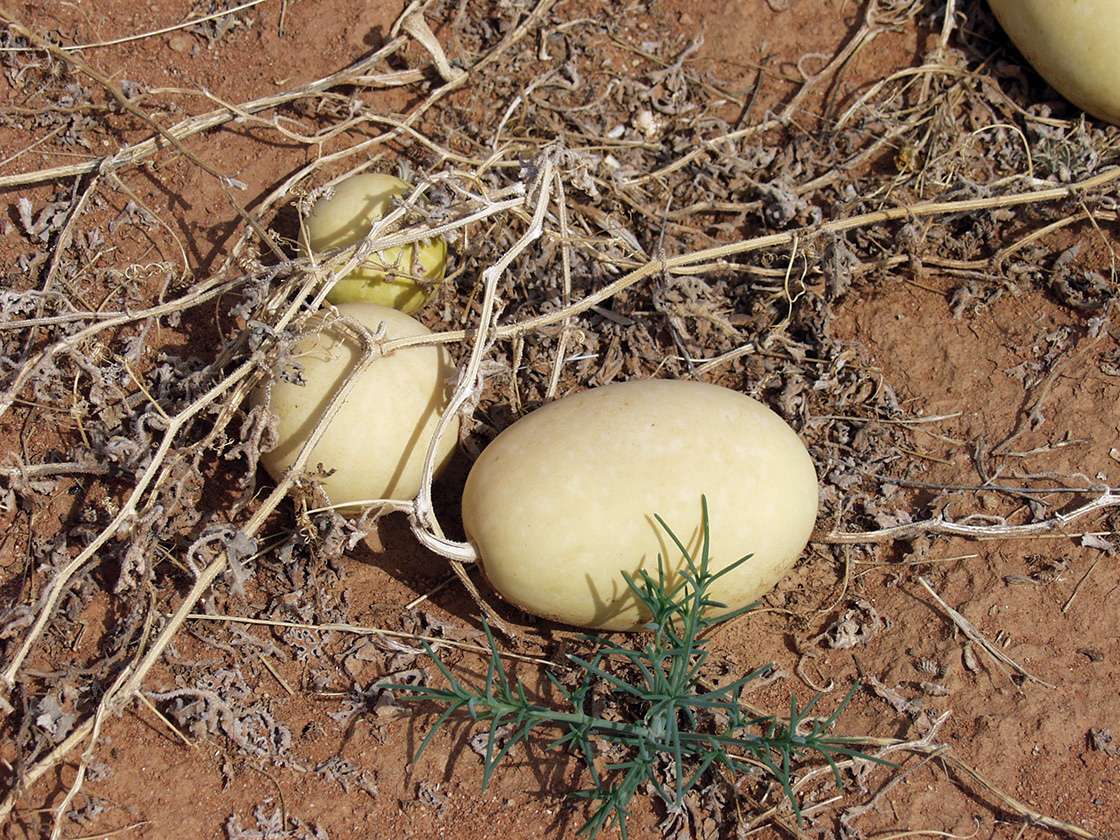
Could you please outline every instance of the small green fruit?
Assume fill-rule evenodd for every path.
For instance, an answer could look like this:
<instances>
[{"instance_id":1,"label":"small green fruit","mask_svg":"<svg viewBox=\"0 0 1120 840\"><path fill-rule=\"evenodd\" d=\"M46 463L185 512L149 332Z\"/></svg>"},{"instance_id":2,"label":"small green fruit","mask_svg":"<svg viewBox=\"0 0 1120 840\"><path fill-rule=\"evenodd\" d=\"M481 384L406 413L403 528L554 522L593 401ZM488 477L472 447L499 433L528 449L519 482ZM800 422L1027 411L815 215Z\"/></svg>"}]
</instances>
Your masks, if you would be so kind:
<instances>
[{"instance_id":1,"label":"small green fruit","mask_svg":"<svg viewBox=\"0 0 1120 840\"><path fill-rule=\"evenodd\" d=\"M419 310L431 297L445 274L447 246L442 237L434 237L428 241L375 251L360 265L335 283L327 295L327 300L336 305L359 301L375 303L409 313ZM320 254L356 244L365 238L375 222L381 219L389 209L393 198L411 192L410 184L400 179L383 173L363 173L351 177L334 186L332 195L318 200L305 220L299 241L303 255Z\"/></svg>"}]
</instances>

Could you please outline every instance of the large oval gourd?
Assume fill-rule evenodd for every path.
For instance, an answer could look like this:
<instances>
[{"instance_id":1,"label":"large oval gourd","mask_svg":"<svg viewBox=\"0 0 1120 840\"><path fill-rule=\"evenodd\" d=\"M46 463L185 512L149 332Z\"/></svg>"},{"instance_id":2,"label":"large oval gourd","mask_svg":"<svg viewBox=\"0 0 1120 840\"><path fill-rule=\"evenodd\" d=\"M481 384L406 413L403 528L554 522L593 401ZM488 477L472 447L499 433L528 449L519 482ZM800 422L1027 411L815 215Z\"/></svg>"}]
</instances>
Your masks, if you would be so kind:
<instances>
[{"instance_id":1,"label":"large oval gourd","mask_svg":"<svg viewBox=\"0 0 1120 840\"><path fill-rule=\"evenodd\" d=\"M989 0L989 4L1004 30L1030 64L1054 89L1079 108L1103 120L1120 125L1120 0Z\"/></svg>"},{"instance_id":2,"label":"large oval gourd","mask_svg":"<svg viewBox=\"0 0 1120 840\"><path fill-rule=\"evenodd\" d=\"M798 559L814 527L818 504L818 486L813 463L800 439L782 419L756 400L729 389L698 382L655 380L606 385L547 404L508 427L486 448L468 475L462 507L465 531L477 550L487 580L502 597L537 616L584 627L618 630L638 629L648 618L622 576L644 568L656 577L659 552L672 569L680 568L682 555L653 517L659 515L698 561L702 534L701 497L708 498L710 532L710 569L715 572L748 554L753 558L715 583L710 594L732 611L762 597Z\"/></svg>"},{"instance_id":3,"label":"large oval gourd","mask_svg":"<svg viewBox=\"0 0 1120 840\"><path fill-rule=\"evenodd\" d=\"M452 391L447 381L456 371L448 352L440 345L404 347L373 360L358 378L308 459L306 470L321 475L322 486L333 505L344 507L358 502L379 499L408 500L420 490L423 463L438 420L446 408ZM251 396L252 405L266 404L279 419L279 443L261 455L261 463L277 481L293 463L335 393L361 358L360 343L337 327L328 326L299 341L292 353L302 366L302 383L276 378L255 390ZM357 301L336 307L339 315L356 319L374 334L382 323L386 324L385 340L431 334L423 324L394 308ZM437 467L442 467L450 457L457 439L458 419L453 417L438 450Z\"/></svg>"}]
</instances>

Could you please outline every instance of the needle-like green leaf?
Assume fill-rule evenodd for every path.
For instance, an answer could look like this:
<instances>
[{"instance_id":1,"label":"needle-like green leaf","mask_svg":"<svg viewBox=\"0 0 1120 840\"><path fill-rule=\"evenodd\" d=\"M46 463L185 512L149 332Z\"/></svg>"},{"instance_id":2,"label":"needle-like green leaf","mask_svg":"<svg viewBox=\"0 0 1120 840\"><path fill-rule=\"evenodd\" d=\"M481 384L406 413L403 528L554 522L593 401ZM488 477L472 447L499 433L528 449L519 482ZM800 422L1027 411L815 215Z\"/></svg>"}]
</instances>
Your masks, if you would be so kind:
<instances>
[{"instance_id":1,"label":"needle-like green leaf","mask_svg":"<svg viewBox=\"0 0 1120 840\"><path fill-rule=\"evenodd\" d=\"M566 749L580 757L588 769L592 787L570 794L596 804L579 832L593 840L600 830L616 822L624 839L629 802L645 784L672 808L681 808L685 796L718 766L737 773L748 766L747 758L766 768L782 786L797 812L792 786L793 766L810 753L820 754L841 781L834 755L861 756L848 739L826 734L854 693L855 687L831 716L804 726L820 695L803 707L791 696L789 723L771 717L745 714L738 702L739 690L766 670L765 666L724 686L701 691L702 670L708 655L703 631L751 607L718 617L710 614L724 606L707 595L713 582L750 556L714 573L709 571L709 531L706 499L702 499L702 538L698 556L694 558L661 518L655 518L684 558L684 568L671 573L660 556L656 577L642 568L636 578L624 576L627 584L651 615L645 647L631 649L593 635L580 637L596 649L590 660L569 654L568 659L581 675L576 689L569 690L551 673L548 678L570 707L563 711L530 703L522 683L509 680L498 645L484 618L483 623L490 654L482 691L459 682L426 642L425 649L448 683L447 689L397 684L389 688L446 706L419 747L417 756L427 747L436 731L458 710L465 709L472 719L489 723L484 762L484 788L502 759L538 727L547 726L561 731L548 748ZM592 687L606 687L627 719L603 718L591 712ZM597 766L596 760L608 747L612 755L625 750L627 759Z\"/></svg>"}]
</instances>

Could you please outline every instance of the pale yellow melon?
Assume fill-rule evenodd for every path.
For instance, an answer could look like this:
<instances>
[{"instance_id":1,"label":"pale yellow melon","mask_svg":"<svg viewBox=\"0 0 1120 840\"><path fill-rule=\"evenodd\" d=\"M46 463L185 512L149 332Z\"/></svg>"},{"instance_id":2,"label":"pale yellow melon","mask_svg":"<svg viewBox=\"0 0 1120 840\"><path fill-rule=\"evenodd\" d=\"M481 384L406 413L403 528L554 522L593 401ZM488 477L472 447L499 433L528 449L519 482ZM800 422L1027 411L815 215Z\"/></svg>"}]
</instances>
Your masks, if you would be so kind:
<instances>
[{"instance_id":1,"label":"pale yellow melon","mask_svg":"<svg viewBox=\"0 0 1120 840\"><path fill-rule=\"evenodd\" d=\"M653 517L659 514L697 561L702 537L701 498L709 505L711 571L717 571L750 554L752 559L714 583L711 596L727 606L715 615L746 606L765 595L800 556L813 529L818 506L818 485L812 460L796 433L777 415L755 400L733 390L697 382L657 380L606 385L546 405L508 427L485 449L468 476L462 507L465 531L478 552L485 577L500 595L528 612L557 621L592 628L632 630L649 620L622 576L644 569L656 578L660 553L671 571L681 568L683 556Z\"/></svg>"},{"instance_id":2,"label":"pale yellow melon","mask_svg":"<svg viewBox=\"0 0 1120 840\"><path fill-rule=\"evenodd\" d=\"M327 294L327 300L335 304L365 301L393 307L405 312L414 312L430 299L445 274L447 245L440 236L427 241L390 248L370 254L364 262L334 284ZM362 173L346 179L333 187L330 195L318 200L305 220L300 244L303 255L322 254L359 243L388 211L394 198L406 195L412 190L407 181L382 173Z\"/></svg>"},{"instance_id":3,"label":"pale yellow melon","mask_svg":"<svg viewBox=\"0 0 1120 840\"><path fill-rule=\"evenodd\" d=\"M448 380L456 372L448 352L440 345L406 347L375 359L361 374L307 461L307 472L323 474L322 485L333 505L346 507L358 502L379 499L409 500L419 492L424 461L438 421L449 403L451 388ZM293 354L303 367L302 384L274 377L251 394L252 405L266 405L279 419L279 443L260 457L264 467L277 480L293 464L332 397L361 357L360 344L336 327L328 327L298 342ZM364 302L339 305L338 314L356 319L374 334L383 322L386 326L386 340L431 334L423 324L396 309ZM454 418L439 445L437 466L442 467L450 458L457 440L458 418Z\"/></svg>"},{"instance_id":4,"label":"pale yellow melon","mask_svg":"<svg viewBox=\"0 0 1120 840\"><path fill-rule=\"evenodd\" d=\"M1073 104L1090 114L1120 126L1120 0L989 0L990 6L1009 37L1031 65L1052 87Z\"/></svg>"}]
</instances>

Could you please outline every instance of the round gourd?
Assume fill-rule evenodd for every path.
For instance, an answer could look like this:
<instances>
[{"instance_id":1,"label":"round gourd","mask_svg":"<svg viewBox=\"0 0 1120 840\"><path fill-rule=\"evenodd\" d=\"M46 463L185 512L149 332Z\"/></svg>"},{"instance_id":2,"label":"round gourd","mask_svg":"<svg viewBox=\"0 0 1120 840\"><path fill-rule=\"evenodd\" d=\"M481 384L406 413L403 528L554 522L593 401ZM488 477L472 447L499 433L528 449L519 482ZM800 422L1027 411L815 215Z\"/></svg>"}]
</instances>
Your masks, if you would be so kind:
<instances>
[{"instance_id":1,"label":"round gourd","mask_svg":"<svg viewBox=\"0 0 1120 840\"><path fill-rule=\"evenodd\" d=\"M375 251L368 256L364 262L334 284L327 294L327 300L337 305L357 301L366 301L393 307L405 312L414 312L430 299L445 274L447 247L441 236L428 241ZM412 189L406 181L383 173L363 173L348 178L334 186L331 194L318 200L304 221L300 244L303 255L320 254L359 243L368 235L374 223L382 218L390 208L393 198L407 194Z\"/></svg>"},{"instance_id":2,"label":"round gourd","mask_svg":"<svg viewBox=\"0 0 1120 840\"><path fill-rule=\"evenodd\" d=\"M813 530L818 504L818 486L813 464L801 440L783 420L756 400L728 389L699 382L656 380L606 385L546 405L509 426L484 451L468 475L462 509L466 535L477 551L487 580L501 596L532 614L565 623L612 630L638 629L647 619L622 576L644 568L656 578L659 552L672 570L681 567L682 555L653 517L660 515L698 562L702 534L701 497L708 498L710 533L710 570L718 571L750 553L753 558L712 585L711 596L733 611L762 597L797 560Z\"/></svg>"},{"instance_id":3,"label":"round gourd","mask_svg":"<svg viewBox=\"0 0 1120 840\"><path fill-rule=\"evenodd\" d=\"M320 479L330 501L337 507L374 499L408 500L419 492L424 460L436 426L452 392L447 380L456 372L448 352L440 345L406 347L375 359L361 374L305 464L308 472L330 473ZM362 355L359 343L336 327L328 327L301 340L292 351L302 366L303 385L277 378L252 392L252 405L266 404L279 419L279 443L260 457L265 468L277 481L295 460L333 396ZM338 314L356 319L375 334L382 321L387 325L386 340L431 334L423 324L393 308L362 302L339 305ZM458 419L454 417L440 443L437 467L442 467L451 456L457 437Z\"/></svg>"},{"instance_id":4,"label":"round gourd","mask_svg":"<svg viewBox=\"0 0 1120 840\"><path fill-rule=\"evenodd\" d=\"M1120 126L1120 0L989 0L990 6L1007 34L1034 69L1059 93L1083 111Z\"/></svg>"}]
</instances>

